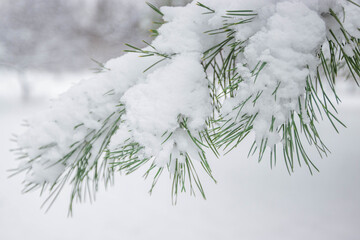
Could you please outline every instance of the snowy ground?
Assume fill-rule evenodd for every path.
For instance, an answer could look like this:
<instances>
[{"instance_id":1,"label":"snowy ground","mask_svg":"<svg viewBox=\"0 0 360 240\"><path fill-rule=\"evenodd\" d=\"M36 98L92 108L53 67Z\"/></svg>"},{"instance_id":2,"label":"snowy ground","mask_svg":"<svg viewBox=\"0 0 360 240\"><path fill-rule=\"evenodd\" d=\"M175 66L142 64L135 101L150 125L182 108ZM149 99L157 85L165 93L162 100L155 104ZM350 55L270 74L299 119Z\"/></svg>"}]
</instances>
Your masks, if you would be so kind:
<instances>
[{"instance_id":1,"label":"snowy ground","mask_svg":"<svg viewBox=\"0 0 360 240\"><path fill-rule=\"evenodd\" d=\"M65 192L47 214L39 208L44 198L39 198L38 192L21 195L21 176L8 179L8 169L16 165L9 150L13 146L9 140L11 133L19 133L21 120L42 108L46 99L66 89L75 79L79 79L80 75L62 75L54 77L35 72L29 76L32 88L31 102L21 102L18 84L10 73L2 74L0 88L0 240L43 240L104 239L108 240L131 239L206 239L283 240L312 239L321 240L360 239L360 150L359 145L360 123L360 96L359 92L345 94L339 108L340 116L349 128L342 129L339 135L334 132L327 123L321 126L323 136L333 154L325 159L321 159L313 152L312 156L321 172L311 176L305 168L297 169L293 176L288 175L284 166L280 161L277 167L271 170L267 161L258 164L255 160L246 158L249 143L246 143L230 154L218 160L212 160L212 166L219 184L214 184L203 178L208 200L204 201L199 197L181 196L176 206L171 205L169 180L164 176L151 197L147 192L150 182L142 180L140 172L131 176L119 176L114 187L99 193L96 203L76 204L73 218L67 218L68 196Z\"/></svg>"}]
</instances>

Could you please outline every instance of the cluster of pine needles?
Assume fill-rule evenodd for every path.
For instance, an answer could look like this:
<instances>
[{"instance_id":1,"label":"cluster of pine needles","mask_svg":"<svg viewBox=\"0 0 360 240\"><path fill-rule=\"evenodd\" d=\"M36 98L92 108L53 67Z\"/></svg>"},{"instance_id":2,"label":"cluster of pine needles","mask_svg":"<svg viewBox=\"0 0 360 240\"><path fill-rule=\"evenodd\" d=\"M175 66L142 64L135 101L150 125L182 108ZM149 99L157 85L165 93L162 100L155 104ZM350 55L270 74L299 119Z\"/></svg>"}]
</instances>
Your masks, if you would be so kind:
<instances>
[{"instance_id":1,"label":"cluster of pine needles","mask_svg":"<svg viewBox=\"0 0 360 240\"><path fill-rule=\"evenodd\" d=\"M50 207L67 182L72 185L69 213L72 212L74 199L81 202L87 199L93 200L100 181L104 182L106 186L113 183L115 172L129 174L143 166L148 166L144 176L153 176L153 181L150 193L167 167L172 181L172 196L175 204L179 192L188 191L192 194L196 194L196 188L205 199L205 192L197 172L199 162L202 169L215 181L205 153L209 150L213 152L216 157L220 156L220 150L230 151L240 144L253 129L253 122L257 117L257 113L251 115L243 113L242 109L247 104L255 105L257 100L261 97L262 92L258 92L245 100L233 109L236 113L236 117L228 119L221 115L222 104L225 99L235 97L243 78L238 73L236 65L247 44L247 40L243 41L236 40L234 26L251 23L257 17L257 13L251 10L230 10L223 17L223 27L216 29L212 29L204 33L222 40L217 44L204 52L201 64L207 77L210 96L212 100L213 114L207 121L207 129L195 133L190 131L187 125L187 117L178 115L179 128L187 132L197 149L198 156L191 156L185 152L179 153L186 161L180 161L175 157L169 156L170 160L168 165L164 167L157 167L154 163L154 157L145 157L141 154L143 146L129 138L114 150L108 148L111 138L123 121L122 117L126 112L125 106L119 102L118 110L102 121L102 128L98 131L89 131L87 137L82 141L74 143L70 146L68 153L55 164L64 164L66 168L65 172L52 184L46 182L40 185L35 183L26 183L25 192L38 188L43 192L50 192L44 204ZM321 139L316 126L321 119L326 118L330 121L336 132L339 125L345 126L336 116L337 112L333 99L338 103L340 100L335 90L335 85L339 70L346 68L350 77L354 79L357 85L360 74L360 51L359 46L360 40L350 35L344 27L340 18L330 9L328 14L334 18L339 26L345 41L338 39L331 29L329 30L332 37L327 40L328 52L327 56L321 48L317 55L322 63L317 68L315 77L308 76L303 96L299 97L299 111L292 111L288 120L275 130L272 126L268 131L280 133L282 149L278 150L276 145L268 150L267 145L268 138L262 139L260 146L254 141L248 155L257 154L260 162L266 151L270 153L270 166L276 165L277 152L281 152L289 173L293 172L296 161L300 165L305 164L311 173L317 169L305 150L303 139L315 147L321 156L328 154L329 150ZM146 50L127 44L130 49L126 51L145 57L158 56L160 59L143 71L145 72L159 63L172 58L176 53L162 53L150 44L145 42L151 50ZM259 62L255 68L251 71L254 81L266 66L267 62ZM31 163L42 156L29 160L29 165L15 170L14 174L31 170ZM204 9L204 14L215 14L216 11L198 2L198 6ZM20 159L27 158L26 149L15 149ZM350 57L344 49L346 44L353 46L353 53ZM163 137L165 142L172 136L173 132L164 132ZM148 3L151 8L162 17L163 13L153 5ZM98 72L109 71L100 62ZM53 148L57 143L51 143L41 148ZM100 148L94 149L94 145L99 141L101 141ZM150 30L154 36L158 35L157 30ZM156 25L163 25L165 21L158 21ZM83 124L79 123L74 129L81 128ZM70 165L67 161L71 158L75 158ZM194 161L191 157L195 157L201 161ZM278 85L273 94L275 98ZM352 4L358 5L350 0Z\"/></svg>"}]
</instances>

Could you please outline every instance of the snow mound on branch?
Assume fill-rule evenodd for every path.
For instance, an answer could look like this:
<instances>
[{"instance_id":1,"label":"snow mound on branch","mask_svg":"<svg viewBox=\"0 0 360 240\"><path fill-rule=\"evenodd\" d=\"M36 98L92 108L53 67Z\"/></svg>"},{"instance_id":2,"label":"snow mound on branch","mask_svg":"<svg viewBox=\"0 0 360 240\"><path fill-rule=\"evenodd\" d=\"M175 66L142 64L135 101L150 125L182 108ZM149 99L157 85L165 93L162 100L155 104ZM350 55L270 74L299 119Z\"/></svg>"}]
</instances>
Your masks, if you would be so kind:
<instances>
[{"instance_id":1,"label":"snow mound on branch","mask_svg":"<svg viewBox=\"0 0 360 240\"><path fill-rule=\"evenodd\" d=\"M272 118L275 118L274 130L288 119L290 112L298 109L298 98L304 93L305 85L305 81L308 75L313 74L320 61L316 55L316 51L324 41L326 34L325 23L318 14L307 7L304 3L298 2L279 2L275 7L273 15L267 19L266 25L254 35L250 37L249 42L245 49L243 61L246 67L240 65L239 69L248 73L248 78L242 83L238 94L239 104L250 96L255 96L261 92L261 97L256 101L256 105L248 107L249 114L258 113L258 117L254 120L254 130L256 134L257 142L272 134L269 130L272 122ZM260 62L267 63L255 81L250 72ZM273 146L281 139L275 136L270 138L275 141L268 141L269 146Z\"/></svg>"},{"instance_id":2,"label":"snow mound on branch","mask_svg":"<svg viewBox=\"0 0 360 240\"><path fill-rule=\"evenodd\" d=\"M110 60L104 67L111 70L97 75L94 78L83 80L73 87L67 92L63 94L57 99L52 101L48 109L29 120L27 131L18 137L18 145L26 155L28 159L36 159L32 162L22 161L19 168L32 168L27 177L30 182L41 183L45 181L52 182L56 180L62 173L66 165L70 164L75 161L76 153L65 163L59 164L55 164L66 155L73 150L71 146L79 142L89 140L91 135L101 129L103 120L116 111L120 98L127 89L143 79L138 77L139 68L146 68L152 63L153 59L145 58L140 58L133 54L128 54L119 58ZM97 149L95 146L92 152L96 153Z\"/></svg>"},{"instance_id":3,"label":"snow mound on branch","mask_svg":"<svg viewBox=\"0 0 360 240\"><path fill-rule=\"evenodd\" d=\"M200 62L200 54L182 54L173 58L168 64L156 69L153 73L149 74L144 82L133 87L128 90L120 100L125 104L126 114L125 120L128 128L132 133L135 141L146 147L146 151L148 155L153 155L157 154L164 140L163 135L166 132L173 132L179 128L179 122L184 118L188 119L188 128L193 131L205 129L205 121L212 113L206 77Z\"/></svg>"}]
</instances>

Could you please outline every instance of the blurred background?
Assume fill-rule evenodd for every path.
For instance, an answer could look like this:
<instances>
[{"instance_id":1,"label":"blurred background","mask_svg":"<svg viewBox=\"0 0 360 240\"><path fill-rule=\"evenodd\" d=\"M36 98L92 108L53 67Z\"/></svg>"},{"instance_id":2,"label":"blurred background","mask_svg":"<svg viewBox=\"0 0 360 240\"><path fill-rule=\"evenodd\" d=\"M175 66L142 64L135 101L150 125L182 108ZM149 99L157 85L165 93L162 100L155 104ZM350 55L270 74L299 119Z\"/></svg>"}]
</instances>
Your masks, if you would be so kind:
<instances>
[{"instance_id":1,"label":"blurred background","mask_svg":"<svg viewBox=\"0 0 360 240\"><path fill-rule=\"evenodd\" d=\"M154 27L152 22L158 18L154 11L149 8L144 1L112 0L52 0L48 1L42 0L0 0L0 61L3 67L13 67L17 69L36 69L46 71L77 71L90 68L91 64L90 57L102 62L111 58L119 56L124 48L124 43L130 43L136 45L141 45L143 40L149 40L149 29ZM157 6L167 5L169 6L184 5L190 0L155 0L151 2Z\"/></svg>"},{"instance_id":2,"label":"blurred background","mask_svg":"<svg viewBox=\"0 0 360 240\"><path fill-rule=\"evenodd\" d=\"M176 239L276 240L319 239L334 240L343 239L358 240L360 235L360 91L352 81L341 79L337 85L342 102L339 106L339 117L347 126L337 134L326 120L320 124L320 131L332 154L322 160L312 148L308 151L320 171L312 176L305 167L297 167L293 175L289 176L280 158L275 169L271 169L266 158L260 163L251 158L247 158L247 153L252 141L252 136L233 152L219 159L209 157L218 184L201 175L208 200L186 194L181 195L176 206L172 206L170 195L171 188L169 179L164 175L151 196L147 194L152 182L143 180L143 169L130 176L118 176L114 187L100 191L96 203L76 204L73 218L67 218L69 194L67 188L46 215L40 207L45 198L39 196L39 191L21 195L21 175L9 179L7 170L15 167L17 163L9 150L15 146L9 140L12 134L22 132L21 121L42 110L50 99L54 98L80 80L91 76L97 66L91 59L101 62L122 55L125 42L142 47L142 40L152 41L148 29L156 27L152 22L156 21L157 15L141 0L0 0L0 236L0 240L21 240L126 239ZM155 6L177 6L184 5L191 0L151 0Z\"/></svg>"},{"instance_id":3,"label":"blurred background","mask_svg":"<svg viewBox=\"0 0 360 240\"><path fill-rule=\"evenodd\" d=\"M12 73L17 80L12 87L20 89L23 98L28 98L32 92L32 88L36 88L39 82L33 74L40 72L55 75L71 73L83 74L93 68L97 67L95 60L102 63L112 58L120 56L123 52L126 43L141 47L145 45L142 40L151 41L149 29L158 27L152 22L158 20L159 16L141 0L48 0L0 0L0 69ZM155 0L151 3L157 6L174 6L185 5L190 0Z\"/></svg>"}]
</instances>

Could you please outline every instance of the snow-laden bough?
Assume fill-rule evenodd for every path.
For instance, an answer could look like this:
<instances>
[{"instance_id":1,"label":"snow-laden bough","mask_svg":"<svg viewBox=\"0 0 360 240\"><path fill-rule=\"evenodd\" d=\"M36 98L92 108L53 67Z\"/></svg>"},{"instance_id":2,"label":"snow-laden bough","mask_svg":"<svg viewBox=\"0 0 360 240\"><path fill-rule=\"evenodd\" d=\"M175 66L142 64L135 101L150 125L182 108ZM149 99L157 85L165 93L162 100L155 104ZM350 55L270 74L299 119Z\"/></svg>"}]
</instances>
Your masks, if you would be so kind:
<instances>
[{"instance_id":1,"label":"snow-laden bough","mask_svg":"<svg viewBox=\"0 0 360 240\"><path fill-rule=\"evenodd\" d=\"M84 80L53 101L50 108L28 121L27 131L16 138L20 163L15 172L26 172L25 191L37 188L50 192L49 199L54 199L66 183L72 184L71 204L75 198L81 200L84 194L96 192L100 180L104 180L106 185L112 182L116 171L130 173L143 166L148 166L144 176L152 175L154 179L153 187L165 169L169 171L172 181L172 196L187 189L193 194L196 188L205 196L197 171L200 167L213 179L206 155L211 150L217 157L221 148L228 152L235 147L251 132L255 132L255 140L248 154L257 153L261 161L265 152L269 152L271 165L275 164L277 152L281 151L289 172L293 171L295 161L303 163L312 171L316 168L303 147L302 139L306 139L323 156L328 152L316 129L316 122L325 115L335 127L342 124L335 116L336 110L330 99L340 100L335 91L335 81L340 71L345 72L357 82L360 75L360 8L359 1L341 0L205 0L191 3L184 7L151 7L162 16L163 21L157 30L152 30L156 38L143 49L130 45L126 54L101 65L102 71L91 79Z\"/></svg>"}]
</instances>

